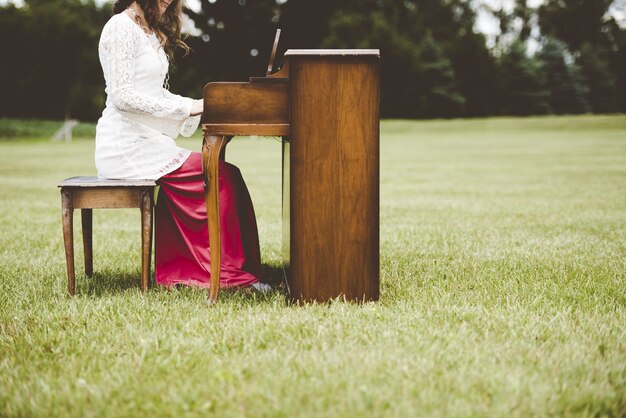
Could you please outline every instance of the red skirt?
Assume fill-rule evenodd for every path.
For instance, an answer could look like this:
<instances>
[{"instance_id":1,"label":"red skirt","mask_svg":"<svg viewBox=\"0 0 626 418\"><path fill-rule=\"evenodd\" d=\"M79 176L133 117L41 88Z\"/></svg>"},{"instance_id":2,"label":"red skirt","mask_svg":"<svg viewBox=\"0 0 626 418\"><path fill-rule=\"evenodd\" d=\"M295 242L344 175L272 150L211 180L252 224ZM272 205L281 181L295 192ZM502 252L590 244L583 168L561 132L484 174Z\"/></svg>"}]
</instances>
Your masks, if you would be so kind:
<instances>
[{"instance_id":1,"label":"red skirt","mask_svg":"<svg viewBox=\"0 0 626 418\"><path fill-rule=\"evenodd\" d=\"M210 254L208 228L202 174L202 154L194 151L180 168L160 178L157 182L160 186L155 213L155 274L157 283L166 286L181 284L204 287L210 287ZM258 233L254 211L249 193L238 167L220 160L219 171L219 189L222 253L220 287L247 286L259 280L261 269Z\"/></svg>"}]
</instances>

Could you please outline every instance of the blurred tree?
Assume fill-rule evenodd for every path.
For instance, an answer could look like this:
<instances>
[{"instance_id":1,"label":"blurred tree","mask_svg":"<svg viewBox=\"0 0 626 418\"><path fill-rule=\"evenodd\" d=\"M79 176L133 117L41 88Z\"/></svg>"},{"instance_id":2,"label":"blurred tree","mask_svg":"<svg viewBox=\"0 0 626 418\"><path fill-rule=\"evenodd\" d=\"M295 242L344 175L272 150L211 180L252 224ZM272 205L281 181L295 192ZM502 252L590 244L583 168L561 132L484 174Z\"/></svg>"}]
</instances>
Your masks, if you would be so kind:
<instances>
[{"instance_id":1,"label":"blurred tree","mask_svg":"<svg viewBox=\"0 0 626 418\"><path fill-rule=\"evenodd\" d=\"M495 59L488 49L484 35L475 32L476 13L467 1L461 0L431 0L427 1L419 0L412 0L419 19L415 28L423 28L413 32L414 39L422 41L428 32L433 34L432 38L442 49L443 57L450 60L452 64L455 88L462 97L464 103L462 107L451 105L447 116L482 116L492 114L496 111L497 101L497 64ZM454 103L461 104L455 99Z\"/></svg>"},{"instance_id":2,"label":"blurred tree","mask_svg":"<svg viewBox=\"0 0 626 418\"><path fill-rule=\"evenodd\" d=\"M494 51L495 55L499 55L508 50L513 42L518 41L525 43L530 39L536 19L536 9L532 7L528 6L527 0L514 0L513 10L509 12L502 1L497 7L492 3L480 3L480 7L492 15L498 21L498 32L495 36L494 43L495 41Z\"/></svg>"},{"instance_id":3,"label":"blurred tree","mask_svg":"<svg viewBox=\"0 0 626 418\"><path fill-rule=\"evenodd\" d=\"M515 0L515 5L513 14L514 18L520 21L521 25L519 30L518 39L523 42L527 42L530 37L532 32L533 16L536 10L527 5L527 0Z\"/></svg>"},{"instance_id":4,"label":"blurred tree","mask_svg":"<svg viewBox=\"0 0 626 418\"><path fill-rule=\"evenodd\" d=\"M430 35L426 35L419 46L419 70L417 74L419 101L417 116L424 117L451 117L463 115L464 107L466 100L458 90L452 65L441 48Z\"/></svg>"},{"instance_id":5,"label":"blurred tree","mask_svg":"<svg viewBox=\"0 0 626 418\"><path fill-rule=\"evenodd\" d=\"M600 48L596 47L596 49L601 49L602 53L607 57L611 72L614 76L616 80L615 85L615 95L617 99L617 111L626 112L626 29L623 21L619 24L614 17L607 19L603 28L607 41L607 46Z\"/></svg>"},{"instance_id":6,"label":"blurred tree","mask_svg":"<svg viewBox=\"0 0 626 418\"><path fill-rule=\"evenodd\" d=\"M546 37L538 54L537 58L541 64L541 70L544 74L547 89L549 93L548 101L552 112L559 114L573 114L590 112L590 108L586 99L587 93L587 89L579 69L574 60L567 50L565 43L559 40L548 37Z\"/></svg>"},{"instance_id":7,"label":"blurred tree","mask_svg":"<svg viewBox=\"0 0 626 418\"><path fill-rule=\"evenodd\" d=\"M538 8L539 24L543 35L559 39L566 43L572 52L578 52L585 42L595 45L599 45L604 43L603 29L605 22L604 16L606 15L613 0L547 0Z\"/></svg>"},{"instance_id":8,"label":"blurred tree","mask_svg":"<svg viewBox=\"0 0 626 418\"><path fill-rule=\"evenodd\" d=\"M511 32L513 31L513 15L508 13L502 5L497 8L486 5L484 6L498 22L498 32L495 37L495 44L494 49L496 54L499 55L508 49L510 45Z\"/></svg>"},{"instance_id":9,"label":"blurred tree","mask_svg":"<svg viewBox=\"0 0 626 418\"><path fill-rule=\"evenodd\" d=\"M27 91L28 87L26 80L28 74L29 56L28 50L30 43L24 40L27 36L27 24L29 16L23 9L10 5L0 9L0 47L5 58L0 66L0 101L0 116L26 116L27 100L21 96ZM35 96L28 100L36 100Z\"/></svg>"},{"instance_id":10,"label":"blurred tree","mask_svg":"<svg viewBox=\"0 0 626 418\"><path fill-rule=\"evenodd\" d=\"M328 33L331 16L334 12L343 10L345 4L351 2L355 3L355 0L276 0L280 5L279 9L274 21L284 31L282 39L282 46L281 51L291 48L319 48L324 39ZM366 8L372 3L372 0L362 0L362 4ZM377 9L371 9L372 12Z\"/></svg>"},{"instance_id":11,"label":"blurred tree","mask_svg":"<svg viewBox=\"0 0 626 418\"><path fill-rule=\"evenodd\" d=\"M549 94L545 86L546 82L541 73L540 63L536 60L527 56L524 42L518 41L512 44L508 51L504 53L500 59L500 68L501 74L500 83L501 101L500 114L507 115L528 115L549 113L550 109L548 101Z\"/></svg>"},{"instance_id":12,"label":"blurred tree","mask_svg":"<svg viewBox=\"0 0 626 418\"><path fill-rule=\"evenodd\" d=\"M593 113L608 113L617 111L616 88L615 75L611 72L608 60L601 50L596 49L587 42L581 46L579 57L575 62L579 65L583 79L588 88L587 99Z\"/></svg>"},{"instance_id":13,"label":"blurred tree","mask_svg":"<svg viewBox=\"0 0 626 418\"><path fill-rule=\"evenodd\" d=\"M454 42L450 42L447 46L454 70L456 83L460 92L466 100L464 115L473 117L491 115L497 112L498 96L498 83L499 72L497 61L487 48L484 36L470 31L465 31Z\"/></svg>"},{"instance_id":14,"label":"blurred tree","mask_svg":"<svg viewBox=\"0 0 626 418\"><path fill-rule=\"evenodd\" d=\"M0 113L9 116L31 116L53 118L74 117L84 119L95 119L101 111L104 101L101 71L97 54L97 45L100 31L111 12L96 7L93 1L65 0L48 1L44 0L26 0L24 7L18 8L11 6L0 8L0 46L14 65L3 65L0 75L0 89L5 93L0 100Z\"/></svg>"},{"instance_id":15,"label":"blurred tree","mask_svg":"<svg viewBox=\"0 0 626 418\"><path fill-rule=\"evenodd\" d=\"M583 46L588 45L596 50L600 59L595 65L595 74L612 74L608 79L615 79L617 106L616 110L626 111L626 29L609 13L610 7L616 0L548 0L538 9L540 26L543 34L564 41L575 57L579 58L583 51ZM599 65L607 65L607 69L600 69ZM589 48L585 53L590 53Z\"/></svg>"}]
</instances>

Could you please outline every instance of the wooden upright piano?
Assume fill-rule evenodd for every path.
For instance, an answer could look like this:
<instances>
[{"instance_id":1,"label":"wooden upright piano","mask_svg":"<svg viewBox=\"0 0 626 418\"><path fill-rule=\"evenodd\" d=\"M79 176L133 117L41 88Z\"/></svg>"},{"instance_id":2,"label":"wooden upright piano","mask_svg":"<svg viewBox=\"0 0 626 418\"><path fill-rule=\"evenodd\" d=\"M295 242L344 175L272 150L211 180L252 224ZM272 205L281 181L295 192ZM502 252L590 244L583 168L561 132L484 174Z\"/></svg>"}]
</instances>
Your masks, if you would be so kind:
<instances>
[{"instance_id":1,"label":"wooden upright piano","mask_svg":"<svg viewBox=\"0 0 626 418\"><path fill-rule=\"evenodd\" d=\"M327 301L338 297L356 301L379 300L379 50L288 50L280 70L265 77L254 77L245 83L216 82L207 84L204 89L205 107L202 124L204 137L203 157L211 254L211 272L210 301L216 301L219 287L221 253L218 190L218 159L223 158L224 148L233 135L283 136L282 166L283 262L285 278L290 299L294 301Z\"/></svg>"}]
</instances>

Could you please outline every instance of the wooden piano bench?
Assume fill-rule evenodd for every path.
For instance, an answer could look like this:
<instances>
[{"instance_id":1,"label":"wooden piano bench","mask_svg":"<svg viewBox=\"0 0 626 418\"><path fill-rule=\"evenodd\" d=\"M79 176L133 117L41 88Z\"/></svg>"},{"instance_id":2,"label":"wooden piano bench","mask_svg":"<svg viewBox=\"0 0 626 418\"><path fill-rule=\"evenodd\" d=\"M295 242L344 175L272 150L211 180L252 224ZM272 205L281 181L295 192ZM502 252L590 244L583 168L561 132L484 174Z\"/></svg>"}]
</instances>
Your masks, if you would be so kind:
<instances>
[{"instance_id":1,"label":"wooden piano bench","mask_svg":"<svg viewBox=\"0 0 626 418\"><path fill-rule=\"evenodd\" d=\"M75 291L74 251L73 238L73 209L81 209L81 217L84 253L85 274L89 277L93 276L92 247L92 209L135 208L139 208L141 212L142 267L141 288L144 293L148 287L150 272L153 222L153 197L156 184L153 180L117 180L101 179L97 177L72 177L61 182L58 186L61 190L62 204L62 219L68 278L68 293L73 296Z\"/></svg>"}]
</instances>

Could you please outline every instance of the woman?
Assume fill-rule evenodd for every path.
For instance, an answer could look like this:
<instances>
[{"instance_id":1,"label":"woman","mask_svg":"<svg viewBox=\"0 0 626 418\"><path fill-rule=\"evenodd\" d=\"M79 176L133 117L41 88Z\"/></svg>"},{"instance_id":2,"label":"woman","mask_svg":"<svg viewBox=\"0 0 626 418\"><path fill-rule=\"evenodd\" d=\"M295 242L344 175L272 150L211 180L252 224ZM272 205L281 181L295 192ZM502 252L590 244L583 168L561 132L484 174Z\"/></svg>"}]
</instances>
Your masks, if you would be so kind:
<instances>
[{"instance_id":1,"label":"woman","mask_svg":"<svg viewBox=\"0 0 626 418\"><path fill-rule=\"evenodd\" d=\"M189 50L180 37L182 0L117 0L114 5L114 14L103 29L99 45L99 55L105 78L107 95L106 106L97 124L95 160L99 176L104 178L153 179L161 186L156 207L155 233L156 247L156 282L167 287L177 284L208 287L210 282L209 240L202 177L202 154L178 147L174 140L179 133L189 137L197 128L204 102L169 93L167 85L169 61L176 46ZM222 287L251 286L256 290L267 291L270 287L260 282L260 254L255 216L247 189L239 171L235 166L223 162L220 166L220 202L222 233Z\"/></svg>"}]
</instances>

